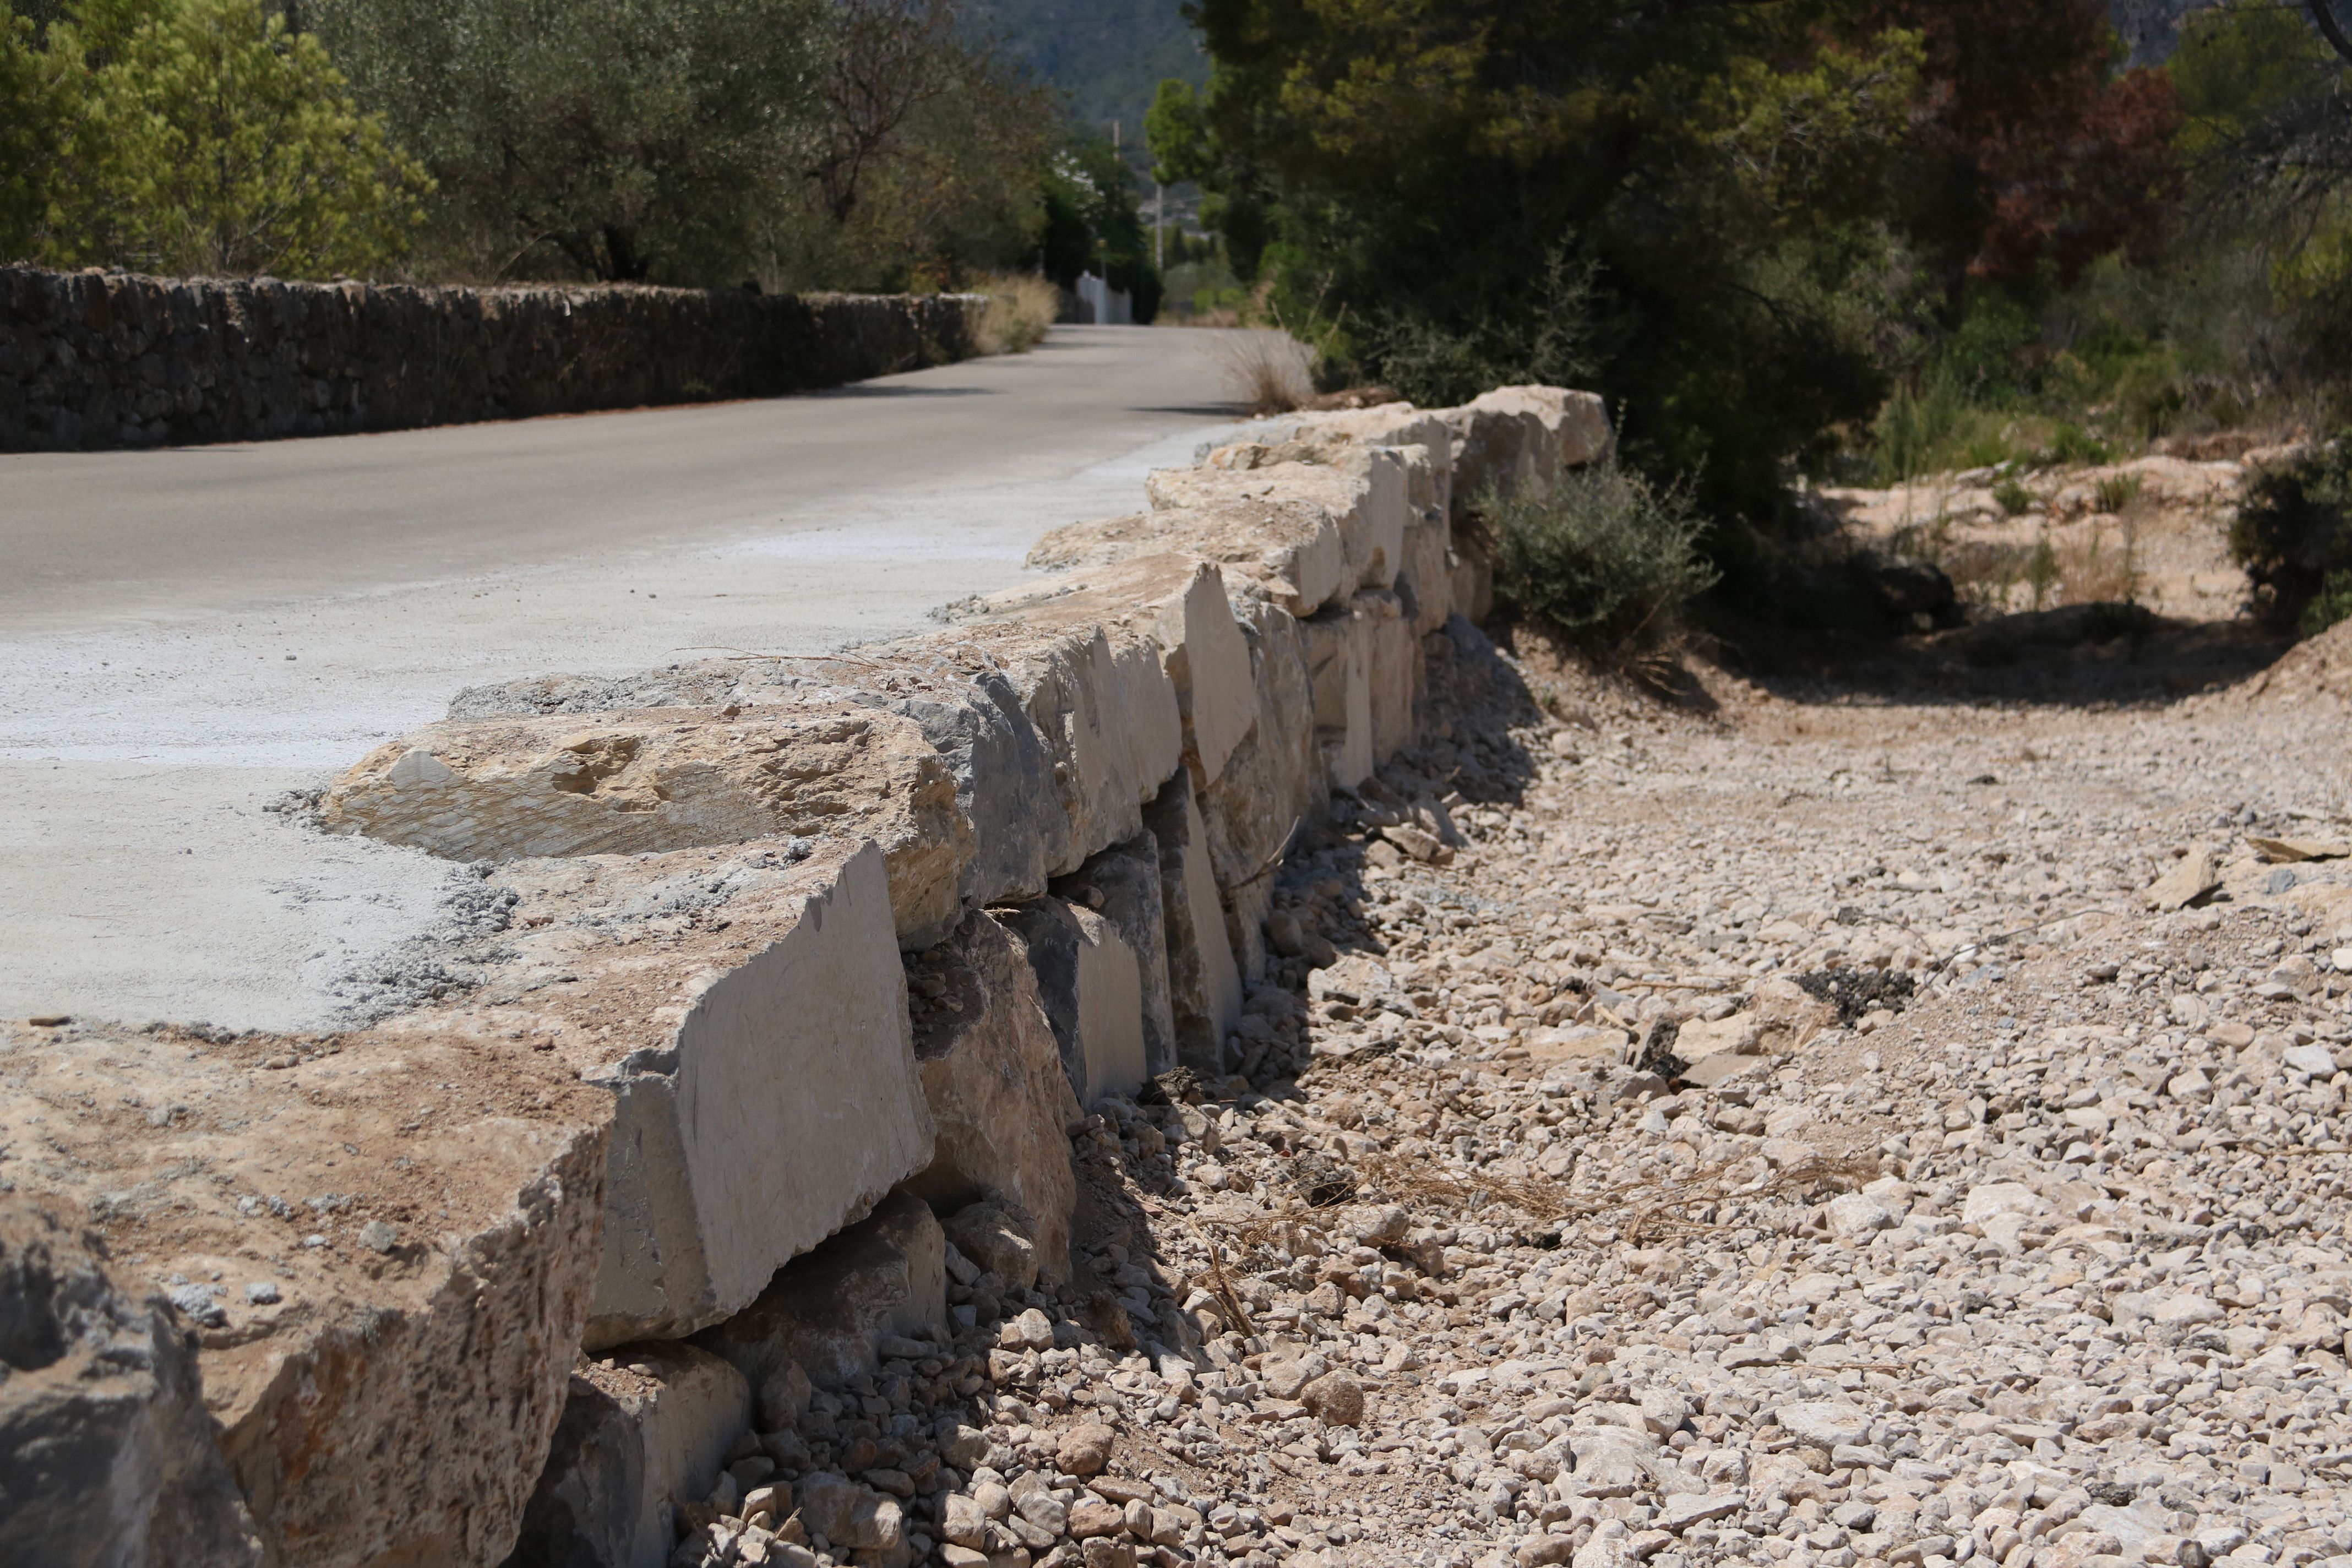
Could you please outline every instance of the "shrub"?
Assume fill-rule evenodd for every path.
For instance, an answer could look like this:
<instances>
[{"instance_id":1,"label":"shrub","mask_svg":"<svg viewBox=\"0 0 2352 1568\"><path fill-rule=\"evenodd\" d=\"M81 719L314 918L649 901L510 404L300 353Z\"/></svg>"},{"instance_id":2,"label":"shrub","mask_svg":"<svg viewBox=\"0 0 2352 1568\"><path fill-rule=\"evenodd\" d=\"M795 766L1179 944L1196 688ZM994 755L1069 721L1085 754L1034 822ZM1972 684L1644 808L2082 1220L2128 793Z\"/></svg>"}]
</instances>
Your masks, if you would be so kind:
<instances>
[{"instance_id":1,"label":"shrub","mask_svg":"<svg viewBox=\"0 0 2352 1568\"><path fill-rule=\"evenodd\" d=\"M2095 486L2097 510L2105 513L2120 513L2141 493L2143 483L2141 476L2135 474L2116 474L2099 479Z\"/></svg>"},{"instance_id":2,"label":"shrub","mask_svg":"<svg viewBox=\"0 0 2352 1568\"><path fill-rule=\"evenodd\" d=\"M1993 499L2007 516L2017 516L2030 510L2033 505L2035 499L2023 484L2012 478L2002 480L1993 490Z\"/></svg>"},{"instance_id":3,"label":"shrub","mask_svg":"<svg viewBox=\"0 0 2352 1568\"><path fill-rule=\"evenodd\" d=\"M2347 619L2352 619L2352 571L2338 570L2328 574L2320 591L2305 605L2297 625L2305 637L2315 636Z\"/></svg>"},{"instance_id":4,"label":"shrub","mask_svg":"<svg viewBox=\"0 0 2352 1568\"><path fill-rule=\"evenodd\" d=\"M1696 549L1703 526L1687 493L1679 488L1658 489L1611 459L1561 478L1544 497L1483 498L1479 510L1494 541L1496 588L1524 613L1549 620L1595 652L1612 652L1655 646L1671 633L1683 605L1713 585L1717 576Z\"/></svg>"},{"instance_id":5,"label":"shrub","mask_svg":"<svg viewBox=\"0 0 2352 1568\"><path fill-rule=\"evenodd\" d=\"M989 299L976 331L977 345L983 354L1023 353L1041 342L1058 316L1059 292L1050 281L1035 274L993 275L983 281L982 289Z\"/></svg>"},{"instance_id":6,"label":"shrub","mask_svg":"<svg viewBox=\"0 0 2352 1568\"><path fill-rule=\"evenodd\" d=\"M2230 542L2232 556L2245 570L2252 586L2256 613L2263 621L2279 629L2300 627L2310 606L2329 594L2331 576L2352 572L2352 526L2347 526L2347 514L2352 512L2352 453L2341 438L2327 442L2291 464L2265 471L2252 483L2232 524Z\"/></svg>"}]
</instances>

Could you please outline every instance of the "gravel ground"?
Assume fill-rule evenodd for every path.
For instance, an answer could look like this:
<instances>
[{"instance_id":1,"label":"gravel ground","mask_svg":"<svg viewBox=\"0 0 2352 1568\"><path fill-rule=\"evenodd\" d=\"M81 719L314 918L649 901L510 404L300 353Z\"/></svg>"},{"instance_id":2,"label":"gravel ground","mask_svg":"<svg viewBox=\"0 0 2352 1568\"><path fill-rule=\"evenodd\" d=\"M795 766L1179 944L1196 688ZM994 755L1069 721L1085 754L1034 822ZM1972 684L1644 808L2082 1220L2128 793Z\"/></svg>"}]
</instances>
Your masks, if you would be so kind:
<instances>
[{"instance_id":1,"label":"gravel ground","mask_svg":"<svg viewBox=\"0 0 2352 1568\"><path fill-rule=\"evenodd\" d=\"M1080 1137L1079 1289L1053 1297L1015 1289L956 1257L959 1354L889 1363L865 1411L824 1409L770 1447L789 1477L837 1468L904 1498L903 1539L944 1563L1623 1564L2087 1563L2352 1562L2352 1435L2342 1361L2352 1293L2346 1204L2352 926L2345 710L2321 690L2108 707L1841 699L1832 689L1769 690L1709 673L1696 712L1542 658L1493 658L1470 637L1433 667L1435 694L1456 717L1286 864L1268 933L1285 957L1244 1022L1246 1079L1160 1082L1161 1104L1111 1104ZM805 1561L805 1504L782 1539L740 1538L744 1561Z\"/></svg>"}]
</instances>

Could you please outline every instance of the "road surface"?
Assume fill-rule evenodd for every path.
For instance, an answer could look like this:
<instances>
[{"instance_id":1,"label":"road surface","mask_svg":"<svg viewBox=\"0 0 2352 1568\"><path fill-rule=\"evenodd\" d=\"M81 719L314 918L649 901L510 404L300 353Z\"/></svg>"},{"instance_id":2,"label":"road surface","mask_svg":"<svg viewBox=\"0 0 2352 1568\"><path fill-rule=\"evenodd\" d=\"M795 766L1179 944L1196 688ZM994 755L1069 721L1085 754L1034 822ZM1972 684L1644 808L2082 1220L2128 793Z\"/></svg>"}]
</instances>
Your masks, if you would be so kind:
<instances>
[{"instance_id":1,"label":"road surface","mask_svg":"<svg viewBox=\"0 0 2352 1568\"><path fill-rule=\"evenodd\" d=\"M290 789L321 783L382 740L439 717L460 686L556 670L616 673L721 648L814 653L921 629L933 605L1019 581L1027 545L1047 527L1141 507L1145 472L1185 461L1231 419L1203 332L1064 327L1033 353L893 376L809 397L162 452L0 456L0 1016L48 1014L291 1030L332 1027L371 973L416 958L448 892L451 867L415 851L315 834L265 808Z\"/></svg>"}]
</instances>

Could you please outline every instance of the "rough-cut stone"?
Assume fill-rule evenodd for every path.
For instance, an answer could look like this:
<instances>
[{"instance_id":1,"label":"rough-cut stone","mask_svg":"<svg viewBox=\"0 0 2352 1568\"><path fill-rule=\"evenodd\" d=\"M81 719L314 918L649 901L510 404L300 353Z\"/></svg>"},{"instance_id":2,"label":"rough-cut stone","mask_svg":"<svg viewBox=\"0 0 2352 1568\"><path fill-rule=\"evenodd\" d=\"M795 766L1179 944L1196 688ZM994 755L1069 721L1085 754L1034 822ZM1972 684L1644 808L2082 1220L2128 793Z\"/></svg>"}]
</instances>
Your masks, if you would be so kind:
<instances>
[{"instance_id":1,"label":"rough-cut stone","mask_svg":"<svg viewBox=\"0 0 2352 1568\"><path fill-rule=\"evenodd\" d=\"M1254 599L1244 604L1261 710L1261 722L1230 761L1225 774L1202 791L1199 800L1234 956L1245 978L1262 977L1265 965L1263 921L1272 900L1271 868L1299 823L1323 811L1329 785L1316 732L1314 687L1302 624L1276 604Z\"/></svg>"},{"instance_id":2,"label":"rough-cut stone","mask_svg":"<svg viewBox=\"0 0 2352 1568\"><path fill-rule=\"evenodd\" d=\"M1183 721L1186 760L1203 779L1218 777L1233 750L1256 723L1257 710L1246 642L1233 615L1223 574L1214 563L1181 555L1157 555L1068 573L987 600L987 614L1042 627L1066 627L1093 623L1130 627L1149 635L1160 647L1163 667L1176 693Z\"/></svg>"},{"instance_id":3,"label":"rough-cut stone","mask_svg":"<svg viewBox=\"0 0 2352 1568\"><path fill-rule=\"evenodd\" d=\"M960 1252L978 1268L995 1274L1017 1289L1033 1289L1041 1274L1056 1277L1050 1266L1059 1262L1058 1277L1067 1278L1066 1244L1058 1258L1046 1257L1042 1235L1030 1216L1000 1201L992 1200L967 1205L949 1217L942 1229Z\"/></svg>"},{"instance_id":4,"label":"rough-cut stone","mask_svg":"<svg viewBox=\"0 0 2352 1568\"><path fill-rule=\"evenodd\" d=\"M1090 1108L1108 1093L1137 1091L1145 1079L1146 1054L1142 1026L1142 987L1138 956L1110 921L1094 910L1049 897L1022 907L1009 918L1024 940L1066 1075L1081 1107Z\"/></svg>"},{"instance_id":5,"label":"rough-cut stone","mask_svg":"<svg viewBox=\"0 0 2352 1568\"><path fill-rule=\"evenodd\" d=\"M747 1382L734 1365L685 1343L653 1342L620 1347L603 1361L583 1363L572 1376L562 1420L526 1512L521 1535L506 1568L663 1568L675 1540L674 1502L702 1500L711 1491L730 1446L744 1431L752 1415Z\"/></svg>"},{"instance_id":6,"label":"rough-cut stone","mask_svg":"<svg viewBox=\"0 0 2352 1568\"><path fill-rule=\"evenodd\" d=\"M793 868L766 898L764 920L737 914L757 946L671 979L655 1021L671 1021L667 1038L630 1053L604 1076L617 1101L604 1247L590 1344L687 1332L748 1305L778 1268L858 1215L931 1157L932 1128L920 1089L880 852L869 844L845 856L822 854Z\"/></svg>"},{"instance_id":7,"label":"rough-cut stone","mask_svg":"<svg viewBox=\"0 0 2352 1568\"><path fill-rule=\"evenodd\" d=\"M1415 707L1419 683L1420 641L1397 594L1378 590L1360 593L1351 602L1351 608L1363 623L1371 753L1376 764L1383 763L1415 740Z\"/></svg>"},{"instance_id":8,"label":"rough-cut stone","mask_svg":"<svg viewBox=\"0 0 2352 1568\"><path fill-rule=\"evenodd\" d=\"M1223 1040L1240 1017L1244 993L1224 923L1211 853L1189 773L1180 773L1146 811L1146 824L1159 849L1171 1004L1179 1063L1208 1076L1223 1075Z\"/></svg>"},{"instance_id":9,"label":"rough-cut stone","mask_svg":"<svg viewBox=\"0 0 2352 1568\"><path fill-rule=\"evenodd\" d=\"M732 1363L755 1389L789 1363L799 1365L817 1387L834 1389L877 1366L877 1342L884 1334L914 1338L944 1335L946 1318L945 1237L929 1205L905 1193L893 1193L867 1217L780 1270L750 1307L696 1336L694 1343Z\"/></svg>"},{"instance_id":10,"label":"rough-cut stone","mask_svg":"<svg viewBox=\"0 0 2352 1568\"><path fill-rule=\"evenodd\" d=\"M1081 1117L1021 938L992 914L975 910L951 937L908 964L917 1062L937 1132L932 1162L906 1184L907 1190L944 1209L998 1193L1013 1200L1034 1221L1035 1247L1049 1281L1067 1279L1071 1215L1076 1196L1066 1131Z\"/></svg>"},{"instance_id":11,"label":"rough-cut stone","mask_svg":"<svg viewBox=\"0 0 2352 1568\"><path fill-rule=\"evenodd\" d=\"M1370 774L1375 764L1371 682L1373 626L1370 612L1353 602L1300 623L1313 686L1315 727L1327 776L1333 787L1352 789Z\"/></svg>"},{"instance_id":12,"label":"rough-cut stone","mask_svg":"<svg viewBox=\"0 0 2352 1568\"><path fill-rule=\"evenodd\" d=\"M1433 505L1416 508L1416 517L1407 525L1403 561L1395 587L1416 636L1425 636L1441 628L1454 609L1452 549L1449 526L1441 509Z\"/></svg>"},{"instance_id":13,"label":"rough-cut stone","mask_svg":"<svg viewBox=\"0 0 2352 1568\"><path fill-rule=\"evenodd\" d=\"M1594 461L1607 451L1611 438L1604 405L1596 395L1537 385L1498 388L1441 416L1456 437L1452 459L1452 502L1456 521L1489 489L1507 497L1526 491L1542 494L1561 472Z\"/></svg>"},{"instance_id":14,"label":"rough-cut stone","mask_svg":"<svg viewBox=\"0 0 2352 1568\"><path fill-rule=\"evenodd\" d=\"M555 1426L593 1282L610 1100L554 1058L490 1034L462 1011L439 1010L322 1040L78 1029L65 1051L56 1032L0 1026L0 1137L14 1184L102 1216L117 1255L137 1257L143 1278L184 1280L200 1352L205 1398L229 1467L272 1560L342 1568L383 1560L488 1566L506 1555Z\"/></svg>"},{"instance_id":15,"label":"rough-cut stone","mask_svg":"<svg viewBox=\"0 0 2352 1568\"><path fill-rule=\"evenodd\" d=\"M442 722L380 747L336 781L320 805L328 828L410 846L455 860L636 854L802 834L873 837L884 848L898 928L915 941L929 940L955 920L961 882L974 853L974 834L947 765L914 722L854 703L815 699L784 707L645 710L590 715Z\"/></svg>"},{"instance_id":16,"label":"rough-cut stone","mask_svg":"<svg viewBox=\"0 0 2352 1568\"><path fill-rule=\"evenodd\" d=\"M796 1490L803 1523L813 1535L821 1535L837 1548L859 1552L888 1552L901 1546L904 1519L898 1501L830 1471L814 1471L803 1479Z\"/></svg>"},{"instance_id":17,"label":"rough-cut stone","mask_svg":"<svg viewBox=\"0 0 2352 1568\"><path fill-rule=\"evenodd\" d=\"M260 1561L260 1542L212 1433L193 1338L162 1297L136 1300L110 1276L103 1241L69 1205L52 1200L0 1194L0 1562L58 1568L245 1568Z\"/></svg>"},{"instance_id":18,"label":"rough-cut stone","mask_svg":"<svg viewBox=\"0 0 2352 1568\"><path fill-rule=\"evenodd\" d=\"M1253 486L1218 485L1217 473L1246 475L1263 472L1278 475L1276 495L1321 506L1339 528L1349 582L1370 588L1391 585L1402 561L1403 532L1409 518L1408 482L1404 455L1390 449L1343 443L1286 442L1277 444L1243 443L1213 451L1200 468L1153 475L1155 502L1164 494L1181 505L1206 496L1223 503L1249 492ZM1298 472L1301 468L1328 470L1312 476Z\"/></svg>"},{"instance_id":19,"label":"rough-cut stone","mask_svg":"<svg viewBox=\"0 0 2352 1568\"><path fill-rule=\"evenodd\" d=\"M1141 1004L1139 1018L1145 1076L1156 1076L1178 1065L1178 1045L1171 1003L1164 901L1157 843L1148 832L1093 857L1079 872L1055 885L1056 895L1074 904L1098 909L1135 955Z\"/></svg>"},{"instance_id":20,"label":"rough-cut stone","mask_svg":"<svg viewBox=\"0 0 2352 1568\"><path fill-rule=\"evenodd\" d=\"M1203 504L1155 501L1152 512L1066 525L1044 534L1026 558L1031 566L1052 572L1109 563L1148 555L1179 553L1220 563L1229 577L1263 582L1270 595L1297 613L1309 613L1349 586L1345 547L1337 521L1320 507L1297 502L1270 481L1222 486L1225 498Z\"/></svg>"}]
</instances>

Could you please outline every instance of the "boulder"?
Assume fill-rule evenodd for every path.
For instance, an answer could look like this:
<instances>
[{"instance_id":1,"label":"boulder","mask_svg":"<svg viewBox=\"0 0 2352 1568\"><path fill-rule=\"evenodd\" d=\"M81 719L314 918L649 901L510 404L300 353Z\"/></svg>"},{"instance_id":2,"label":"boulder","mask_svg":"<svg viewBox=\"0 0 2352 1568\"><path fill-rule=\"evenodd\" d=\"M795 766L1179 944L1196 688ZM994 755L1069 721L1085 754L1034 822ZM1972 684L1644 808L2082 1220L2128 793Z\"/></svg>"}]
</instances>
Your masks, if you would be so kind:
<instances>
[{"instance_id":1,"label":"boulder","mask_svg":"<svg viewBox=\"0 0 2352 1568\"><path fill-rule=\"evenodd\" d=\"M893 1552L902 1545L904 1526L901 1507L896 1500L853 1482L836 1472L814 1471L799 1482L797 1494L803 1524L812 1535L824 1536L835 1548L861 1552Z\"/></svg>"},{"instance_id":2,"label":"boulder","mask_svg":"<svg viewBox=\"0 0 2352 1568\"><path fill-rule=\"evenodd\" d=\"M1388 448L1347 443L1290 441L1272 444L1244 442L1213 451L1185 479L1155 474L1161 490L1188 499L1205 491L1220 501L1235 498L1236 486L1217 484L1216 474L1265 474L1275 484L1274 498L1306 501L1323 508L1339 526L1349 583L1369 588L1391 585L1402 561L1403 533L1409 516L1409 483L1403 454Z\"/></svg>"},{"instance_id":3,"label":"boulder","mask_svg":"<svg viewBox=\"0 0 2352 1568\"><path fill-rule=\"evenodd\" d=\"M1071 1217L1076 1196L1066 1130L1081 1117L1021 938L995 915L975 910L951 937L908 964L916 1058L937 1134L932 1161L905 1184L908 1191L947 1211L994 1193L1010 1197L1033 1219L1035 1247L1047 1279L1058 1283L1067 1279Z\"/></svg>"},{"instance_id":4,"label":"boulder","mask_svg":"<svg viewBox=\"0 0 2352 1568\"><path fill-rule=\"evenodd\" d=\"M730 1363L755 1389L791 1364L797 1364L817 1387L836 1390L851 1378L873 1373L878 1364L877 1342L885 1335L946 1338L945 1234L928 1205L906 1193L893 1193L867 1217L780 1270L748 1308L695 1336L692 1343Z\"/></svg>"},{"instance_id":5,"label":"boulder","mask_svg":"<svg viewBox=\"0 0 2352 1568\"><path fill-rule=\"evenodd\" d=\"M871 837L883 847L898 926L913 942L930 941L957 917L960 889L976 842L949 768L915 723L853 702L814 697L787 705L625 710L601 714L444 721L378 748L331 784L320 807L326 826L465 861L645 853L813 833Z\"/></svg>"},{"instance_id":6,"label":"boulder","mask_svg":"<svg viewBox=\"0 0 2352 1568\"><path fill-rule=\"evenodd\" d=\"M1282 416L1273 423L1270 443L1298 441L1320 444L1345 444L1398 448L1408 466L1412 498L1415 504L1435 503L1442 510L1448 502L1452 472L1453 431L1441 412L1417 409L1409 403L1398 402L1364 409L1314 412Z\"/></svg>"},{"instance_id":7,"label":"boulder","mask_svg":"<svg viewBox=\"0 0 2352 1568\"><path fill-rule=\"evenodd\" d=\"M943 1227L948 1238L964 1257L981 1269L992 1272L1016 1289L1025 1290L1034 1288L1038 1279L1049 1263L1059 1262L1064 1279L1067 1272L1066 1241L1056 1259L1045 1257L1039 1232L1031 1216L1001 1201L991 1200L967 1205L950 1216Z\"/></svg>"},{"instance_id":8,"label":"boulder","mask_svg":"<svg viewBox=\"0 0 2352 1568\"><path fill-rule=\"evenodd\" d=\"M1420 641L1400 595L1389 591L1370 590L1357 594L1350 605L1363 625L1370 731L1370 750L1376 766L1412 743L1416 735L1415 705L1419 685Z\"/></svg>"},{"instance_id":9,"label":"boulder","mask_svg":"<svg viewBox=\"0 0 2352 1568\"><path fill-rule=\"evenodd\" d=\"M247 1568L260 1562L260 1542L212 1432L193 1337L163 1297L134 1298L110 1278L104 1242L70 1203L0 1194L0 1561L52 1568Z\"/></svg>"},{"instance_id":10,"label":"boulder","mask_svg":"<svg viewBox=\"0 0 2352 1568\"><path fill-rule=\"evenodd\" d=\"M1161 650L1161 664L1177 696L1182 720L1185 760L1202 778L1219 776L1233 749L1256 723L1257 712L1248 647L1228 603L1223 577L1216 564L1188 556L1161 554L1067 573L986 600L986 613L995 618L1017 618L1034 626L1074 627L1092 623L1129 627L1150 636Z\"/></svg>"},{"instance_id":11,"label":"boulder","mask_svg":"<svg viewBox=\"0 0 2352 1568\"><path fill-rule=\"evenodd\" d=\"M1076 874L1055 884L1055 893L1068 902L1099 910L1135 955L1141 1005L1139 1014L1145 1077L1157 1076L1178 1065L1177 1039L1171 1007L1166 939L1166 918L1157 842L1147 831L1091 858Z\"/></svg>"},{"instance_id":12,"label":"boulder","mask_svg":"<svg viewBox=\"0 0 2352 1568\"><path fill-rule=\"evenodd\" d=\"M1024 941L1041 999L1072 1089L1081 1107L1091 1109L1107 1093L1138 1091L1147 1076L1140 967L1136 952L1108 919L1091 909L1050 897L1022 907L1008 918Z\"/></svg>"},{"instance_id":13,"label":"boulder","mask_svg":"<svg viewBox=\"0 0 2352 1568\"><path fill-rule=\"evenodd\" d=\"M1538 385L1496 388L1465 405L1439 414L1455 437L1452 458L1452 503L1456 521L1490 489L1507 497L1529 490L1543 494L1559 473L1594 461L1608 452L1612 437L1603 404L1596 395Z\"/></svg>"},{"instance_id":14,"label":"boulder","mask_svg":"<svg viewBox=\"0 0 2352 1568\"><path fill-rule=\"evenodd\" d=\"M1180 772L1145 812L1146 822L1159 852L1171 1006L1178 1062L1209 1077L1222 1077L1224 1070L1223 1040L1240 1018L1244 993L1219 900L1213 858L1189 774Z\"/></svg>"},{"instance_id":15,"label":"boulder","mask_svg":"<svg viewBox=\"0 0 2352 1568\"><path fill-rule=\"evenodd\" d=\"M487 1567L507 1555L555 1427L593 1287L611 1101L559 1058L480 1029L463 1010L442 1008L323 1039L186 1031L82 1031L60 1052L55 1033L0 1028L0 1144L39 1155L15 1163L16 1187L103 1216L111 1244L152 1279L180 1279L199 1355L207 1421L269 1560L343 1568L394 1560ZM129 1438L139 1424L135 1379L85 1385L93 1418ZM205 1561L219 1533L193 1508L167 1561ZM143 1530L138 1500L94 1515L91 1493L77 1494L82 1529ZM170 1509L170 1447L159 1431L148 1501ZM152 1376L178 1377L168 1350Z\"/></svg>"},{"instance_id":16,"label":"boulder","mask_svg":"<svg viewBox=\"0 0 2352 1568\"><path fill-rule=\"evenodd\" d=\"M1221 563L1230 579L1237 575L1263 584L1270 595L1296 613L1309 613L1351 585L1339 522L1321 508L1277 491L1275 482L1264 479L1247 483L1228 482L1193 500L1153 499L1154 511L1063 526L1043 535L1026 559L1031 566L1053 572L1098 565L1150 555L1178 553ZM1189 481L1172 479L1168 485L1171 498L1185 493ZM1170 470L1182 476L1195 470Z\"/></svg>"},{"instance_id":17,"label":"boulder","mask_svg":"<svg viewBox=\"0 0 2352 1568\"><path fill-rule=\"evenodd\" d=\"M1314 722L1327 776L1332 787L1352 789L1371 774L1375 765L1371 681L1374 626L1370 612L1353 602L1300 622L1314 695Z\"/></svg>"},{"instance_id":18,"label":"boulder","mask_svg":"<svg viewBox=\"0 0 2352 1568\"><path fill-rule=\"evenodd\" d=\"M1274 879L1269 873L1297 826L1325 810L1329 787L1317 735L1313 681L1303 624L1276 604L1252 598L1240 604L1251 643L1261 718L1258 726L1230 759L1225 773L1200 790L1199 804L1234 961L1246 979L1262 978L1265 965L1263 922L1270 906Z\"/></svg>"},{"instance_id":19,"label":"boulder","mask_svg":"<svg viewBox=\"0 0 2352 1568\"><path fill-rule=\"evenodd\" d=\"M723 1359L685 1343L653 1342L617 1348L604 1360L583 1363L572 1375L561 1423L524 1516L520 1538L503 1568L664 1568L675 1540L675 1501L701 1500L711 1493L730 1447L748 1427L753 1412L744 1375Z\"/></svg>"},{"instance_id":20,"label":"boulder","mask_svg":"<svg viewBox=\"0 0 2352 1568\"><path fill-rule=\"evenodd\" d=\"M1423 637L1441 628L1454 607L1451 532L1442 509L1434 505L1418 508L1406 531L1403 561L1395 587L1415 637Z\"/></svg>"},{"instance_id":21,"label":"boulder","mask_svg":"<svg viewBox=\"0 0 2352 1568\"><path fill-rule=\"evenodd\" d=\"M725 942L698 953L667 952L644 980L656 1037L596 1074L614 1097L614 1133L591 1348L648 1336L678 1337L749 1305L779 1268L858 1215L932 1157L932 1124L922 1096L880 850L832 845L730 904Z\"/></svg>"}]
</instances>

